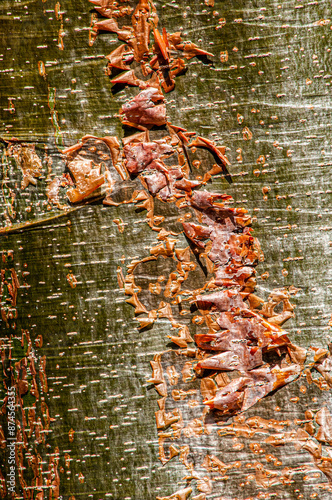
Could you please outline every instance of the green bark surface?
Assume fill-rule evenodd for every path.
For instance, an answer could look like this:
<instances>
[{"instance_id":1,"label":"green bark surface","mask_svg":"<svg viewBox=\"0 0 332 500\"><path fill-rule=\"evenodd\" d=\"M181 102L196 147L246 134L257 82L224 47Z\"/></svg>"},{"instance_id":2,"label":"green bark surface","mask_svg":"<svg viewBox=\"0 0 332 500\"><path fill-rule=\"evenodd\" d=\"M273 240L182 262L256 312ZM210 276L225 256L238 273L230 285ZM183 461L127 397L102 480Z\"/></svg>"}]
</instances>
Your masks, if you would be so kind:
<instances>
[{"instance_id":1,"label":"green bark surface","mask_svg":"<svg viewBox=\"0 0 332 500\"><path fill-rule=\"evenodd\" d=\"M332 28L329 2L218 1L211 8L201 1L155 2L161 25L171 32L182 29L184 38L215 54L212 62L189 60L187 73L177 78L175 91L166 95L168 116L173 123L187 128L226 146L234 183L230 185L219 175L207 189L233 195L236 206L244 206L255 217L254 228L266 260L258 266L258 275L268 272L268 279L258 278L257 294L266 299L273 288L293 285L300 290L294 299L297 315L285 326L292 340L303 347L326 347L330 339L329 327L332 280L330 261L332 252L331 179L331 68ZM9 230L0 236L0 251L13 250L15 267L20 283L17 302L18 317L15 335L27 328L32 339L42 333L44 342L37 354L45 356L49 390L45 397L53 420L45 444L31 441L31 450L37 450L47 462L48 447L60 449L60 495L67 500L73 495L77 499L149 500L171 494L185 484L186 468L175 458L162 467L158 457L158 438L155 420L158 396L147 380L151 375L150 362L154 354L170 348L168 320L158 321L151 330L138 331L133 312L117 282L117 266L125 269L134 257L144 258L157 237L144 221L145 213L138 212L132 204L108 208L97 202L65 214L56 208L47 209L44 179L20 191L22 174L15 161L3 157L0 200L1 224ZM117 114L124 100L137 94L137 89L127 88L114 95L105 72L105 56L119 44L115 35L101 33L92 47L87 43L93 9L87 0L68 0L61 2L64 50L58 48L58 35L61 24L55 13L55 0L2 1L0 8L1 42L0 122L2 139L36 143L36 152L43 161L43 177L47 178L46 152L52 159L52 174L60 174L65 170L60 147L72 145L85 134L124 136ZM253 441L260 443L266 454L273 454L282 464L268 463L249 447L251 441L238 437L245 447L236 449L236 436L219 436L215 434L183 439L181 444L190 443L195 469L204 474L200 464L207 453L218 456L225 463L241 462L241 466L228 471L229 480L215 481L210 499L258 498L260 492L282 499L313 498L314 486L328 480L314 465L310 453L291 444L277 448L264 444L265 435L256 435ZM289 421L288 431L296 428L306 409L332 408L330 394L302 378L256 404L244 415ZM289 467L292 479L265 487L250 479L247 464L257 461L278 472ZM160 258L155 264L138 267L137 282L144 289L160 275L170 273L169 263ZM180 229L171 206L156 202L156 214L165 216L164 228ZM189 421L199 414L188 408L187 401L172 401L168 410L178 407ZM10 229L5 211L10 205L16 213ZM71 289L66 276L71 270L79 283ZM10 332L0 321L1 337L6 343ZM331 492L320 487L318 499L330 499ZM113 220L119 218L126 224L121 234ZM197 285L206 279L199 270L193 279ZM244 140L243 127L249 127L253 139ZM209 155L197 152L205 169ZM45 64L45 79L38 71L39 60ZM220 62L220 51L229 53L227 62ZM8 187L17 193L12 206ZM26 222L39 222L35 226L20 228ZM72 428L75 432L72 443L67 435ZM70 456L70 466L65 465L65 454ZM194 380L191 388L199 388L199 382ZM270 187L265 197L261 189ZM172 363L180 363L173 353Z\"/></svg>"}]
</instances>

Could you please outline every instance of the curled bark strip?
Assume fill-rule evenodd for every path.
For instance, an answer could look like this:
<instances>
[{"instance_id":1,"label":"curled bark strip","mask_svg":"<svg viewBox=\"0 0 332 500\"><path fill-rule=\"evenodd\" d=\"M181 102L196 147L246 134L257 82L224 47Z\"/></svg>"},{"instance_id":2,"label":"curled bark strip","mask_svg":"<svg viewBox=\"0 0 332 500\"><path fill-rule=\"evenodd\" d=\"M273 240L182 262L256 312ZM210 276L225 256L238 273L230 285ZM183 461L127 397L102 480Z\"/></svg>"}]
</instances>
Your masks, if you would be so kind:
<instances>
[{"instance_id":1,"label":"curled bark strip","mask_svg":"<svg viewBox=\"0 0 332 500\"><path fill-rule=\"evenodd\" d=\"M225 177L229 183L233 182L227 167L231 165L224 153L226 148L219 148L211 141L200 136L196 137L189 145L190 148L195 147L204 148L209 150L213 155L218 164L220 165L225 176Z\"/></svg>"},{"instance_id":2,"label":"curled bark strip","mask_svg":"<svg viewBox=\"0 0 332 500\"><path fill-rule=\"evenodd\" d=\"M92 165L93 164L92 160L86 160L78 156L76 159L69 163L68 167L75 180L76 188L72 188L68 189L67 194L69 201L74 204L80 202L95 191L99 187L105 182L105 176L100 174L100 166L94 169Z\"/></svg>"},{"instance_id":3,"label":"curled bark strip","mask_svg":"<svg viewBox=\"0 0 332 500\"><path fill-rule=\"evenodd\" d=\"M124 115L123 123L139 128L139 126L144 127L161 126L166 124L166 107L163 101L164 101L163 95L159 93L157 89L153 88L150 88L143 91L130 101L121 107L120 114Z\"/></svg>"},{"instance_id":4,"label":"curled bark strip","mask_svg":"<svg viewBox=\"0 0 332 500\"><path fill-rule=\"evenodd\" d=\"M109 68L115 68L123 70L130 70L130 65L134 60L134 54L131 48L124 44L122 44L109 54L106 58L109 62Z\"/></svg>"}]
</instances>

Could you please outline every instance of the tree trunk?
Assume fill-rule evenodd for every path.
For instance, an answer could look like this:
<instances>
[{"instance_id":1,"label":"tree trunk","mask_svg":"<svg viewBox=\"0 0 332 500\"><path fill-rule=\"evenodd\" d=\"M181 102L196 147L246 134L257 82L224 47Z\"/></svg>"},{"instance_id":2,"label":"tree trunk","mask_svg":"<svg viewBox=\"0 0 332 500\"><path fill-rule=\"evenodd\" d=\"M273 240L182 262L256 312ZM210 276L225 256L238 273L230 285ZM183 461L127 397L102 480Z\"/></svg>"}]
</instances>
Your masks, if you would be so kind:
<instances>
[{"instance_id":1,"label":"tree trunk","mask_svg":"<svg viewBox=\"0 0 332 500\"><path fill-rule=\"evenodd\" d=\"M189 352L184 353L168 336L177 336L176 324L187 325L191 336L202 331L194 302L172 300L172 293L158 292L178 269L173 253L141 263L162 241L156 228L171 232L181 250L189 246L195 269L182 287L191 290L202 289L212 276L182 231L181 219L192 209L154 199L154 214L147 213L145 200L128 203L135 190L144 191L139 178L122 179L104 142L97 143L99 158L92 138L84 144L87 157L113 171L113 205L104 205L104 186L88 194L81 203L70 203L66 193L74 186L62 151L87 135L124 137L130 134L117 115L122 105L140 92L132 86L113 88L105 71L105 56L123 42L114 34L101 30L93 44L93 24L102 19L87 0L12 2L4 0L0 8L2 49L0 110L2 118L0 214L1 288L1 353L2 361L1 472L2 498L10 498L14 470L16 498L148 500L179 493L171 499L289 499L330 498L332 439L329 374L317 373L317 363L329 357L332 278L328 263L331 255L330 164L330 27L328 2L290 3L269 1L156 2L160 32L164 26L169 34L180 30L183 39L214 55L186 60L186 71L176 78L175 90L165 95L168 121L226 147L232 184L222 171L208 179L202 189L232 195L235 208L245 207L252 217L254 231L266 258L258 264L256 294L266 302L273 289L287 288L297 309L285 327L292 342L308 351L297 380L269 394L246 411L224 416L206 409L201 392L202 383ZM159 353L167 390L166 411L175 421L157 430L155 412L163 410L162 392L157 393L150 365ZM192 167L191 178L204 177L215 161L208 150L185 148ZM130 274L130 266L134 266L134 292L125 294L125 280ZM159 311L150 323L138 322L150 311ZM57 197L50 193L49 184L59 177ZM134 315L135 292L139 298L143 313ZM163 136L160 127L151 131L154 140ZM187 339L188 349L196 349Z\"/></svg>"}]
</instances>

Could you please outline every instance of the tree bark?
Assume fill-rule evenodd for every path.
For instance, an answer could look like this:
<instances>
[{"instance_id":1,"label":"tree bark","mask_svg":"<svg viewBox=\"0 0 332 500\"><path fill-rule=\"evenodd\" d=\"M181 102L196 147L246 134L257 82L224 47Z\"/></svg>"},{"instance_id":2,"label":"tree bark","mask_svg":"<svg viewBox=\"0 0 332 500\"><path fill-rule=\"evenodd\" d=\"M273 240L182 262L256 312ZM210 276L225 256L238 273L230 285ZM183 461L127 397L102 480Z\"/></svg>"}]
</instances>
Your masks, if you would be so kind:
<instances>
[{"instance_id":1,"label":"tree bark","mask_svg":"<svg viewBox=\"0 0 332 500\"><path fill-rule=\"evenodd\" d=\"M150 255L150 249L158 244L157 235L146 222L146 212L132 203L115 206L102 205L103 192L87 204L71 205L66 197L67 184L60 188L58 206L46 194L51 181L65 172L63 149L77 143L84 135L123 137L127 132L116 115L124 102L138 94L136 88L126 87L115 93L105 72L105 56L120 44L115 34L101 32L90 46L91 26L97 14L88 0L68 0L62 2L34 0L28 3L3 1L1 7L2 64L0 101L2 150L0 205L2 269L1 307L2 405L1 473L3 498L10 494L10 412L7 397L12 386L16 391L15 424L15 498L73 498L146 500L165 497L183 489L175 498L220 499L278 498L287 499L331 498L330 385L312 367L318 349L327 349L330 339L331 274L328 263L331 255L330 164L330 23L328 3L287 4L273 1L155 2L160 24L170 33L181 30L183 38L214 54L214 58L189 59L186 73L177 77L175 90L166 95L168 120L226 147L232 185L221 174L211 178L205 189L234 196L234 207L245 207L253 218L254 235L259 239L266 260L258 264L256 293L266 301L272 289L294 286L300 290L294 295L295 315L285 326L292 342L306 349L308 369L295 381L261 400L248 411L223 421L210 417L202 420L203 404L199 377L181 374L176 390L193 391L186 395L171 397L170 379L166 411L182 415L186 430L176 442L158 434L155 416L160 398L151 382L151 362L156 354L167 351L162 359L164 374L170 365L180 373L188 359L175 353L178 349L167 336L173 334L169 320L161 315L151 328L140 329L124 293L120 270L126 275L127 266ZM166 282L175 267L174 261L162 257L135 268L135 285L141 288L140 300L149 310L160 306L163 297L148 292L163 275ZM176 206L155 200L155 215L164 217L163 228L180 233ZM202 162L193 175L204 175L212 166L208 151L198 149L189 159ZM167 458L172 444L180 453L162 466L159 448L164 441ZM205 270L198 265L191 281L194 289L206 282ZM134 189L141 189L137 179L128 182L118 196L130 197ZM23 153L31 155L35 171L24 171ZM190 335L200 332L198 327L188 312ZM178 237L183 248L188 244L182 232Z\"/></svg>"}]
</instances>

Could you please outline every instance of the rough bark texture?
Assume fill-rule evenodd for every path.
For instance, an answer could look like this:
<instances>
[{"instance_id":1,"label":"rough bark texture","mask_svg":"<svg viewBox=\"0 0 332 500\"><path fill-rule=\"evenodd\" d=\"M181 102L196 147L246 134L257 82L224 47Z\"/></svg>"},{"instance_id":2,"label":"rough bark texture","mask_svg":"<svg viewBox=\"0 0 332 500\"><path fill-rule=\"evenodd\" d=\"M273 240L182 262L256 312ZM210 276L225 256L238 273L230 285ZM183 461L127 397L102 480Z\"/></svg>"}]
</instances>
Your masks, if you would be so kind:
<instances>
[{"instance_id":1,"label":"rough bark texture","mask_svg":"<svg viewBox=\"0 0 332 500\"><path fill-rule=\"evenodd\" d=\"M1 2L1 61L0 105L2 138L34 146L42 166L32 173L33 184L15 156L5 155L9 144L3 141L1 191L2 308L7 312L0 321L4 380L0 399L4 401L9 380L4 377L9 366L24 375L23 359L28 359L26 382L21 388L26 413L28 442L24 452L17 443L17 464L26 467L24 482L55 498L102 498L146 500L167 496L187 486L186 460L175 457L161 467L155 416L158 396L151 382L150 362L156 353L170 349L166 361L181 371L182 362L169 341L170 323L166 318L155 322L152 329L138 330L133 311L117 281L117 269L147 256L157 237L145 222L146 214L133 205L104 206L97 200L91 205L71 208L66 214L47 200L46 183L65 170L60 148L70 146L87 134L122 137L125 131L116 115L124 101L138 93L130 87L113 94L109 77L105 75L106 55L121 43L114 34L100 33L93 45L89 45L90 24L97 14L87 0L68 0L60 4L48 1ZM329 204L332 186L329 174L331 159L330 130L330 6L329 2L213 2L189 2L155 2L160 22L169 32L182 30L183 38L214 54L212 61L191 59L186 74L177 77L175 90L166 95L168 118L173 122L225 146L233 181L230 186L221 175L214 178L208 190L231 193L237 206L247 208L254 218L254 228L265 255L265 262L259 264L257 294L266 299L273 288L297 286L295 317L286 324L291 341L305 348L326 348L331 339L329 327L332 279L330 269L332 219ZM194 425L181 438L181 447L190 446L189 460L198 476L189 479L194 495L205 494L207 499L290 498L330 498L330 417L324 408L331 410L329 385L303 377L259 402L240 417L218 424L212 418L202 432ZM170 261L161 259L137 268L136 282L142 289L140 300L152 308L151 295L145 293L161 274L167 277L173 271ZM185 399L170 399L167 411L180 410L188 423L202 414L202 401L188 405L196 396L195 391ZM167 228L176 230L177 212L171 205L155 202L155 213L166 218ZM4 411L1 474L8 477L8 429ZM301 446L301 430L314 434L313 444L323 443L324 464L319 458L313 445ZM197 150L202 175L212 166L207 151ZM15 270L20 284L15 305L7 285L16 281L11 269ZM176 389L199 391L200 381L196 379ZM206 277L201 269L192 280L196 287ZM16 469L17 493L24 491ZM17 310L17 318L8 315L8 307ZM15 415L24 427L22 409ZM191 334L198 333L198 326L192 323ZM66 201L62 190L59 205Z\"/></svg>"}]
</instances>

